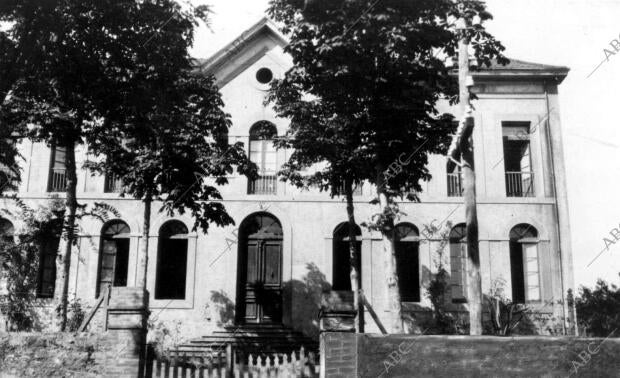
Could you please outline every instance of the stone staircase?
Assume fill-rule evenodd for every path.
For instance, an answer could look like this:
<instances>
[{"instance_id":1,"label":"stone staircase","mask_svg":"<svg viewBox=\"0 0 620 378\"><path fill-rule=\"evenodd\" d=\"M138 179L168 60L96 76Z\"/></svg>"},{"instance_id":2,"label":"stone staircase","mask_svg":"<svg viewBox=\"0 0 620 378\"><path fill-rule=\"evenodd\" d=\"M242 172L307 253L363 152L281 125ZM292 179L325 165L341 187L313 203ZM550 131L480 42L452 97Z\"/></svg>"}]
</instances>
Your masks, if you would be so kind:
<instances>
[{"instance_id":1,"label":"stone staircase","mask_svg":"<svg viewBox=\"0 0 620 378\"><path fill-rule=\"evenodd\" d=\"M234 353L257 354L263 355L267 354L288 353L299 351L302 347L307 351L318 352L318 341L282 325L243 325L225 327L224 330L214 332L210 335L194 339L178 346L171 354L175 356L187 358L219 355L227 352L229 346Z\"/></svg>"}]
</instances>

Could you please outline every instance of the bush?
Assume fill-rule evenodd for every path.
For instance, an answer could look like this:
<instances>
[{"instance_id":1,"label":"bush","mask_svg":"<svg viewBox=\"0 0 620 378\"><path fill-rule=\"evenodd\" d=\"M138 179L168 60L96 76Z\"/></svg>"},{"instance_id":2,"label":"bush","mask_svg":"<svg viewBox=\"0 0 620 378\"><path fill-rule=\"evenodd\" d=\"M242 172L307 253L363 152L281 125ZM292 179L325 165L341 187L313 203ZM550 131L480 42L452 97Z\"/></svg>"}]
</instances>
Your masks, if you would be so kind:
<instances>
[{"instance_id":1,"label":"bush","mask_svg":"<svg viewBox=\"0 0 620 378\"><path fill-rule=\"evenodd\" d=\"M607 337L615 330L620 328L620 288L614 284L608 283L599 278L594 289L582 286L579 290L579 295L575 300L578 322L580 329L584 331L587 336L600 337Z\"/></svg>"},{"instance_id":2,"label":"bush","mask_svg":"<svg viewBox=\"0 0 620 378\"><path fill-rule=\"evenodd\" d=\"M18 199L15 200L18 210L15 215L5 210L3 211L22 221L22 226L14 240L0 238L0 255L2 259L2 280L6 282L6 292L1 295L2 304L0 310L6 318L8 331L29 331L37 328L38 319L36 308L36 300L39 266L39 258L43 249L50 247L50 241L58 241L62 231L64 204L61 200L52 199L47 206L40 206L36 209L31 208ZM51 247L57 247L57 243Z\"/></svg>"},{"instance_id":3,"label":"bush","mask_svg":"<svg viewBox=\"0 0 620 378\"><path fill-rule=\"evenodd\" d=\"M81 303L80 299L75 297L68 303L68 309L67 330L71 332L77 331L84 320L86 315Z\"/></svg>"}]
</instances>

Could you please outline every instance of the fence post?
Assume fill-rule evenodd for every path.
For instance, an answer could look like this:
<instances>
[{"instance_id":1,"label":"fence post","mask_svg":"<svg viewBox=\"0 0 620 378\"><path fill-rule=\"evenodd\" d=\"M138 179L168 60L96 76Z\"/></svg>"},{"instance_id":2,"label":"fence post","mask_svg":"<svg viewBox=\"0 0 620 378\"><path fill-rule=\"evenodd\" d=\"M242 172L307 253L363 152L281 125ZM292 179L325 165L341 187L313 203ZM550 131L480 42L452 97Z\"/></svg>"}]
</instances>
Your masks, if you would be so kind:
<instances>
[{"instance_id":1,"label":"fence post","mask_svg":"<svg viewBox=\"0 0 620 378\"><path fill-rule=\"evenodd\" d=\"M113 367L112 376L124 378L141 378L145 373L147 321L148 317L148 292L142 288L132 287L113 287L109 296L109 305L107 309L107 331L118 339L118 349L116 355L112 356L110 363Z\"/></svg>"},{"instance_id":2,"label":"fence post","mask_svg":"<svg viewBox=\"0 0 620 378\"><path fill-rule=\"evenodd\" d=\"M320 338L320 377L323 378L332 376L336 374L349 377L357 377L357 335L355 332L355 318L356 312L353 303L353 297L354 293L350 291L331 291L322 295L321 302L321 309L319 314Z\"/></svg>"}]
</instances>

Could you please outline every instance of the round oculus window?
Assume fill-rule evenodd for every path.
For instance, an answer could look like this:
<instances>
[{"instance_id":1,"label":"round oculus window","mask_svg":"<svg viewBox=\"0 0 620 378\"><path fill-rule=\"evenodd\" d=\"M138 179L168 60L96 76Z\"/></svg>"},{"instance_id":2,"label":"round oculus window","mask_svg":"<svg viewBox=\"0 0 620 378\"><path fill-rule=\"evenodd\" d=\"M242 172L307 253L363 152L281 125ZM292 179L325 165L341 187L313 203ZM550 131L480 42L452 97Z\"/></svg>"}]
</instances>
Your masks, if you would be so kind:
<instances>
[{"instance_id":1,"label":"round oculus window","mask_svg":"<svg viewBox=\"0 0 620 378\"><path fill-rule=\"evenodd\" d=\"M262 68L257 71L256 76L257 81L262 84L267 84L272 81L273 77L273 74L271 70L267 68Z\"/></svg>"}]
</instances>

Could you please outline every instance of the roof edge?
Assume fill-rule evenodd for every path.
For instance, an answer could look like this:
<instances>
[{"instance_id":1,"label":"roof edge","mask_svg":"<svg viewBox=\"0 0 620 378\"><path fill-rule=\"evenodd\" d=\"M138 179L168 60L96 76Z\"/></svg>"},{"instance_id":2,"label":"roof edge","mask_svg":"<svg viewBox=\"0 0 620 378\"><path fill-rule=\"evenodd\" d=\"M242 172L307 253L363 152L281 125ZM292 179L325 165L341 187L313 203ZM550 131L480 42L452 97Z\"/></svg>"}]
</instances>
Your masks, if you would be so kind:
<instances>
[{"instance_id":1,"label":"roof edge","mask_svg":"<svg viewBox=\"0 0 620 378\"><path fill-rule=\"evenodd\" d=\"M205 60L201 60L197 59L199 62L196 68L202 72L212 72L226 62L229 58L240 50L247 42L251 40L257 35L264 30L268 30L283 46L288 44L288 40L278 29L274 22L267 17L263 17L259 21L243 32L236 38Z\"/></svg>"}]
</instances>

